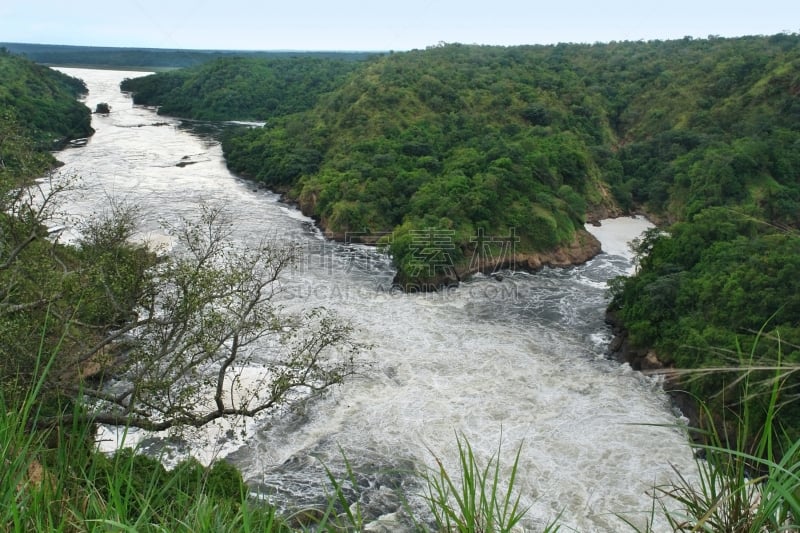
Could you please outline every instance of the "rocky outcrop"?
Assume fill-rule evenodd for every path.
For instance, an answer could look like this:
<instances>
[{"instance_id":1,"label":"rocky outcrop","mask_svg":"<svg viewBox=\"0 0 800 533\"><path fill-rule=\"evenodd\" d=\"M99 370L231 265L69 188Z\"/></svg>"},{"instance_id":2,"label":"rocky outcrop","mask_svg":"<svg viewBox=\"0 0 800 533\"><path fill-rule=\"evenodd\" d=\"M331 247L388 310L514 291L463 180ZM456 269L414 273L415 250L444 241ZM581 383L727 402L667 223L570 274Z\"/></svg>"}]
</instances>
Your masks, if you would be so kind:
<instances>
[{"instance_id":1,"label":"rocky outcrop","mask_svg":"<svg viewBox=\"0 0 800 533\"><path fill-rule=\"evenodd\" d=\"M544 267L567 267L585 263L601 253L601 243L591 234L582 228L577 231L571 241L550 251L523 253L516 253L510 260L487 265L480 270L465 273L469 275L481 271L487 274L504 269L536 271Z\"/></svg>"},{"instance_id":2,"label":"rocky outcrop","mask_svg":"<svg viewBox=\"0 0 800 533\"><path fill-rule=\"evenodd\" d=\"M622 363L627 363L635 370L639 370L652 369L653 365L659 368L664 368L663 364L658 358L654 351L635 347L630 341L628 332L617 315L613 310L607 309L605 317L605 322L611 326L613 337L608 349L610 357Z\"/></svg>"},{"instance_id":3,"label":"rocky outcrop","mask_svg":"<svg viewBox=\"0 0 800 533\"><path fill-rule=\"evenodd\" d=\"M613 337L608 348L610 357L622 363L627 363L634 369L644 373L659 374L664 377L663 388L669 395L673 405L688 421L688 428L702 428L704 425L698 403L694 397L683 390L679 372L675 371L671 362L663 360L653 349L636 347L630 341L628 332L615 312L609 308L606 312L605 320L612 328ZM693 430L689 435L697 442L702 441L702 433Z\"/></svg>"},{"instance_id":4,"label":"rocky outcrop","mask_svg":"<svg viewBox=\"0 0 800 533\"><path fill-rule=\"evenodd\" d=\"M528 272L535 272L545 267L562 268L583 264L601 253L601 243L591 234L581 227L569 243L549 251L535 252L514 252L498 258L481 258L477 260L470 259L468 263L444 269L435 275L421 279L406 279L399 273L395 276L394 284L409 292L430 292L457 285L463 280L474 274L481 273L488 275L498 274L503 271L511 271L520 270ZM467 256L471 255L468 250Z\"/></svg>"},{"instance_id":5,"label":"rocky outcrop","mask_svg":"<svg viewBox=\"0 0 800 533\"><path fill-rule=\"evenodd\" d=\"M393 284L409 292L430 292L457 285L467 277L479 273L490 275L505 270L520 270L530 272L537 271L544 267L569 267L585 263L601 253L601 243L591 234L583 228L579 228L571 241L552 250L537 252L514 252L498 258L474 261L470 258L465 264L457 264L450 268L444 268L430 276L424 278L406 279L400 274L396 275ZM353 233L331 232L325 219L321 219L315 215L315 208L318 200L317 193L307 191L295 199L285 191L279 191L283 200L297 206L303 214L314 219L325 233L326 238L338 241L368 244L376 244L382 235L376 235ZM595 213L598 217L612 214L619 215L619 211L612 208L604 209ZM471 257L473 250L465 250L465 256Z\"/></svg>"}]
</instances>

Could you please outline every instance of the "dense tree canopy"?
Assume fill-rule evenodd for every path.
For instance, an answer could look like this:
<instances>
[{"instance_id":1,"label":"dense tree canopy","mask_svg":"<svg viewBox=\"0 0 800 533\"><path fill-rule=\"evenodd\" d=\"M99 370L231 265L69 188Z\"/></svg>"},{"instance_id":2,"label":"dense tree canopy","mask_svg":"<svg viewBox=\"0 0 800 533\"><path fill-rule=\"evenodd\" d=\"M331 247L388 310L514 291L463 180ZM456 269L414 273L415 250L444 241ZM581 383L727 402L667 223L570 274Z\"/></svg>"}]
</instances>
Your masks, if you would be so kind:
<instances>
[{"instance_id":1,"label":"dense tree canopy","mask_svg":"<svg viewBox=\"0 0 800 533\"><path fill-rule=\"evenodd\" d=\"M665 364L683 369L702 368L718 370L696 376L680 385L709 402L718 413L724 405L740 410L742 375L733 369L744 367L764 368L800 365L800 235L795 231L782 230L731 208L715 207L702 210L689 221L675 223L668 232L654 231L636 244L640 260L638 273L633 277L615 280L610 309L626 328L634 347L654 348ZM797 421L800 417L795 389L797 376L787 375L780 401L780 418L793 438L797 437ZM770 384L778 370L756 372L750 379L750 394L759 407L752 415L757 428L769 397L753 383Z\"/></svg>"},{"instance_id":2,"label":"dense tree canopy","mask_svg":"<svg viewBox=\"0 0 800 533\"><path fill-rule=\"evenodd\" d=\"M567 45L506 48L450 45L383 57L368 64L309 111L271 122L264 128L229 137L224 145L230 168L291 194L335 236L350 232L395 232L391 248L401 273L415 249L403 236L432 228L451 231L456 245L454 260L470 255L469 240L479 233L506 236L513 227L520 237L519 251L551 249L568 241L580 227L587 210L608 213L612 202L625 209L643 209L663 220L685 220L709 205L730 205L784 224L796 223L798 126L800 120L797 36L786 36L594 45Z\"/></svg>"},{"instance_id":3,"label":"dense tree canopy","mask_svg":"<svg viewBox=\"0 0 800 533\"><path fill-rule=\"evenodd\" d=\"M655 347L664 360L684 367L739 363L722 354L748 350L760 328L767 323L767 337L782 336L784 356L794 362L800 311L796 302L800 172L800 35L784 34L766 37L718 38L578 45L502 47L447 45L383 56L363 63L305 111L270 118L264 128L229 132L222 143L230 168L293 197L335 237L384 235L401 275L424 279L443 257L428 252L437 241L448 262L464 267L481 236L516 235L518 251L549 250L569 241L587 217L640 210L654 217L669 233L654 233L639 246L641 264L637 276L615 283L613 307L639 348ZM720 381L698 379L693 386L705 395L719 389ZM772 341L762 337L757 354L766 353ZM164 78L165 88L180 78L177 72Z\"/></svg>"},{"instance_id":4,"label":"dense tree canopy","mask_svg":"<svg viewBox=\"0 0 800 533\"><path fill-rule=\"evenodd\" d=\"M234 247L229 238L230 225L220 207L198 206L199 217L169 228L177 243L175 252L159 258L145 243L131 242L136 229L136 207L114 201L81 224L78 243L69 246L59 243L59 228L50 229L61 192L76 185L71 178L48 171L56 162L44 149L52 147L54 141L92 132L86 129L68 130L73 123L88 124L90 110L74 99L82 83L9 54L0 54L0 104L11 120L0 123L0 394L6 407L13 408L36 399L36 425L56 427L71 419L75 427L98 422L157 430L189 425L200 426L222 417L249 416L279 408L295 391L305 395L326 389L354 371L354 354L361 348L350 340L350 326L319 308L300 315L286 314L274 301L280 275L296 258L295 248L266 241L253 248ZM271 348L256 349L257 341L269 336ZM33 113L31 105L48 110L46 117ZM16 76L6 83L5 72ZM255 371L245 379L246 368Z\"/></svg>"},{"instance_id":5,"label":"dense tree canopy","mask_svg":"<svg viewBox=\"0 0 800 533\"><path fill-rule=\"evenodd\" d=\"M136 99L161 106L162 112L194 117L241 118L241 109L260 109L268 124L262 129L229 136L224 145L231 168L293 195L332 231L389 231L406 222L428 224L447 218L457 227L484 226L501 234L504 225L486 213L529 211L528 203L547 211L562 237L574 231L569 212L608 204L607 188L623 209L641 208L666 220L683 220L711 205L745 206L756 215L794 225L797 186L800 54L795 34L767 37L614 43L610 44L502 47L447 45L388 55L352 65L356 72L331 79L319 62L224 60L196 69L131 80L125 87L137 92ZM441 204L431 214L426 195L472 190L459 207ZM280 95L260 94L255 87L276 77L284 79ZM512 190L522 203L515 207L502 189ZM546 235L530 237L530 241L551 242ZM277 95L286 103L275 106ZM312 91L326 80L322 90Z\"/></svg>"},{"instance_id":6,"label":"dense tree canopy","mask_svg":"<svg viewBox=\"0 0 800 533\"><path fill-rule=\"evenodd\" d=\"M134 93L134 104L159 105L159 113L169 115L205 120L263 120L309 109L315 104L318 96L338 85L345 75L357 68L358 62L310 57L291 57L280 59L262 59L235 57L213 60L189 69L124 80L120 88Z\"/></svg>"},{"instance_id":7,"label":"dense tree canopy","mask_svg":"<svg viewBox=\"0 0 800 533\"><path fill-rule=\"evenodd\" d=\"M337 90L323 97L312 110L270 122L265 128L229 136L223 144L230 167L295 197L305 212L318 218L326 230L339 237L348 234L372 236L393 233L387 240L401 275L414 279L437 278L435 269L417 252L425 232L435 231L452 243L444 266L466 269L479 234L495 237L517 235L517 252L545 252L571 241L586 217L586 205L610 205L590 147L603 141L603 125L590 115L586 130L571 128L569 108L572 104L532 54L513 55L516 49L454 45L382 57L365 65Z\"/></svg>"},{"instance_id":8,"label":"dense tree canopy","mask_svg":"<svg viewBox=\"0 0 800 533\"><path fill-rule=\"evenodd\" d=\"M11 142L9 135L24 136L39 151L57 148L66 141L91 135L91 117L88 109L76 99L87 90L82 81L45 67L37 65L26 59L11 54L0 48L0 127L4 139L10 139L3 143L4 152L0 155L6 166L21 164L13 154L20 146L17 142ZM43 169L32 169L31 176Z\"/></svg>"}]
</instances>

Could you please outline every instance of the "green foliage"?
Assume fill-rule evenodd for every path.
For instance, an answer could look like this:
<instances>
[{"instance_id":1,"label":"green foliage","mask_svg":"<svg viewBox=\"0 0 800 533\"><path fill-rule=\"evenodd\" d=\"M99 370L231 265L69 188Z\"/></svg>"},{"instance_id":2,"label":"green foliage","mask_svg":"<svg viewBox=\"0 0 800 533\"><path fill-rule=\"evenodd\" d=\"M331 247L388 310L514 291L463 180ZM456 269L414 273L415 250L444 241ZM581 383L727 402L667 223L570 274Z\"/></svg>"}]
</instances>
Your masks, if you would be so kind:
<instances>
[{"instance_id":1,"label":"green foliage","mask_svg":"<svg viewBox=\"0 0 800 533\"><path fill-rule=\"evenodd\" d=\"M40 177L57 163L47 150L68 139L91 134L89 110L74 98L86 89L82 82L0 50L0 203L0 346L0 384L8 402L14 404L24 399L31 383L35 383L41 368L39 356L58 346L66 354L78 343L87 341L90 336L79 341L62 327L66 317L85 318L75 314L76 305L84 295L79 291L75 292L76 282L83 275L76 270L73 277L65 275L77 262L77 251L55 245L47 239L49 233L43 223L53 212L52 196L67 187L66 183L41 182L33 186L32 180ZM48 386L42 394L51 413L61 409L59 388ZM57 361L53 374L58 374L76 362L66 357ZM83 286L87 288L92 284L87 281Z\"/></svg>"},{"instance_id":2,"label":"green foliage","mask_svg":"<svg viewBox=\"0 0 800 533\"><path fill-rule=\"evenodd\" d=\"M77 96L86 92L86 87L81 81L0 49L0 128L5 129L7 123L15 123L22 128L22 133L34 143L34 147L40 150L50 150L58 147L69 140L89 136L93 131L90 125L91 115L88 108L76 100ZM5 143L4 135L0 135L0 146L3 150L0 154L0 162L15 161L18 157L13 150L14 144Z\"/></svg>"},{"instance_id":3,"label":"green foliage","mask_svg":"<svg viewBox=\"0 0 800 533\"><path fill-rule=\"evenodd\" d=\"M570 240L594 208L643 209L675 224L665 232L653 231L635 246L640 268L634 277L613 282L613 307L639 348L655 348L663 360L683 368L703 368L684 386L707 401L710 414L732 413L731 428L747 418L747 444L759 444L755 428L785 426L780 442L795 443L800 413L795 397L796 373L785 374L782 387L757 394L754 384L768 381L778 339L782 341L781 361L795 366L800 358L799 216L800 210L800 35L765 37L520 47L440 46L347 65L315 59L267 61L228 59L193 69L138 80L137 96L171 113L204 118L263 118L266 127L227 132L222 144L231 169L288 194L338 238L354 232L383 238L405 279L437 283L448 268L464 268L483 238L514 236L518 251L547 251ZM40 213L19 198L19 180L38 176L54 162L40 150L66 138L85 135L88 112L70 100L82 88L69 79L3 52L0 56L0 173L2 179L0 343L3 385L10 405L24 404L29 384L42 374L42 355L81 353L95 334L131 321L130 307L147 283L151 256L136 247L113 245L126 227L100 224L91 241L74 250L48 244ZM48 400L37 406L45 416L75 408L58 387L47 387ZM772 460L770 479L792 480L796 447ZM60 378L75 375L76 361L67 356L51 362ZM725 367L754 366L747 383ZM197 311L209 310L196 290L189 300ZM174 265L176 278L203 284L184 276L190 269ZM225 317L211 312L209 323L220 329ZM346 331L326 329L323 341ZM775 493L797 491L778 483ZM468 479L485 471L467 468ZM741 362L741 349L752 356Z\"/></svg>"},{"instance_id":4,"label":"green foliage","mask_svg":"<svg viewBox=\"0 0 800 533\"><path fill-rule=\"evenodd\" d=\"M133 230L131 219L119 218L113 231L98 229L112 224L86 223L96 229L95 235L89 231L79 247L63 246L47 238L50 233L44 225L51 215L55 197L70 186L68 182L52 180L46 188L9 186L2 198L3 213L0 219L0 382L9 404L20 402L26 397L29 385L39 378L41 354L60 353L53 363L46 389L40 394L42 414L57 415L75 394L74 388L81 378L91 375L111 355L102 350L102 339L135 318L133 309L140 300L140 295L151 276L147 271L155 264L155 256L143 246L129 244L127 240Z\"/></svg>"},{"instance_id":5,"label":"green foliage","mask_svg":"<svg viewBox=\"0 0 800 533\"><path fill-rule=\"evenodd\" d=\"M739 349L752 347L756 366L770 365L772 339L782 339L788 351L782 355L787 364L800 364L800 330L797 326L800 315L800 235L794 232L779 231L746 215L722 208L708 208L691 220L673 225L668 233L651 232L639 244L640 259L638 275L616 282L612 307L630 332L630 339L637 347L654 347L662 359L682 369L736 367L741 364L736 354ZM706 372L683 385L718 410L739 400L740 381L725 372ZM791 438L797 438L797 409L787 407L779 414ZM767 333L758 345L758 333L764 323L768 324ZM756 397L753 401L764 402L763 397ZM796 376L788 379L795 384Z\"/></svg>"},{"instance_id":6,"label":"green foliage","mask_svg":"<svg viewBox=\"0 0 800 533\"><path fill-rule=\"evenodd\" d=\"M397 242L390 247L401 275L420 282L425 280L405 266L417 262L416 251L403 246L404 234L429 231L452 232L451 268L462 272L468 265L477 236L520 235L519 251L548 251L572 239L584 220L587 204L600 202L599 170L589 154L589 147L597 141L592 134L574 130L564 102L541 80L540 48L508 49L454 45L382 57L361 65L359 71L319 101L312 110L269 122L265 128L226 137L222 145L230 168L297 197L304 212L316 217L336 237L355 232L376 236L392 232ZM584 119L594 133L603 130L595 103L587 101L584 108L597 111ZM439 268L428 261L423 268Z\"/></svg>"},{"instance_id":7,"label":"green foliage","mask_svg":"<svg viewBox=\"0 0 800 533\"><path fill-rule=\"evenodd\" d=\"M469 442L464 437L457 437L459 464L457 472L449 472L437 457L438 468L422 474L427 486L427 500L438 531L466 533L508 533L515 529L528 510L520 508L520 496L512 496L516 478L521 447L517 451L508 479L508 487L502 487L499 453L490 459L484 467L480 465Z\"/></svg>"},{"instance_id":8,"label":"green foliage","mask_svg":"<svg viewBox=\"0 0 800 533\"><path fill-rule=\"evenodd\" d=\"M50 230L60 194L73 186L70 179L52 173L35 182L28 181L47 169L52 159L41 158L33 139L35 130L12 122L0 124L0 179L0 389L9 405L22 405L42 373L41 358L53 355L41 395L36 393L37 424L56 426L102 423L162 430L187 425L200 426L222 417L251 416L282 406L296 389L318 394L354 372L354 357L362 346L350 341L351 326L319 308L297 316L285 313L271 302L279 276L296 258L295 247L267 241L253 248L236 247L229 240L229 223L220 209L201 205L196 219L171 228L181 251L159 257L144 244L131 241L137 229L136 206L113 202L80 225L80 238L74 247L58 242L59 228ZM233 370L254 358L254 342L270 335L280 347L259 363L269 377L245 385ZM35 88L41 84L57 86L67 78L3 53L0 68L15 70ZM10 112L25 111L26 95L10 84L8 90L17 95ZM116 382L115 393L108 392L107 383ZM50 118L67 120L70 115L56 114ZM54 92L52 102L61 103Z\"/></svg>"},{"instance_id":9,"label":"green foliage","mask_svg":"<svg viewBox=\"0 0 800 533\"><path fill-rule=\"evenodd\" d=\"M220 460L205 468L192 458L167 471L157 460L124 449L109 457L96 451L91 427L74 427L67 431L30 431L26 417L36 420L37 390L35 385L18 412L12 411L0 393L0 451L4 460L3 471L0 475L0 522L4 531L192 531L218 532L222 531L285 532L291 531L272 508L262 502L249 500L240 472Z\"/></svg>"},{"instance_id":10,"label":"green foliage","mask_svg":"<svg viewBox=\"0 0 800 533\"><path fill-rule=\"evenodd\" d=\"M319 96L337 86L346 75L357 67L358 62L310 57L291 57L275 59L231 57L212 60L190 68L124 80L121 85L122 90L132 92L135 104L158 105L160 114L207 120L265 120L305 110L313 106Z\"/></svg>"},{"instance_id":11,"label":"green foliage","mask_svg":"<svg viewBox=\"0 0 800 533\"><path fill-rule=\"evenodd\" d=\"M117 500L117 509L123 509L126 513L115 518L127 524L136 523L144 513L159 516L172 516L181 518L196 502L206 499L225 504L235 511L248 493L240 472L224 461L216 461L206 468L194 458L186 459L169 471L157 460L138 453L126 447L109 458L99 453L91 453L85 475L89 476L100 497L107 501Z\"/></svg>"},{"instance_id":12,"label":"green foliage","mask_svg":"<svg viewBox=\"0 0 800 533\"><path fill-rule=\"evenodd\" d=\"M776 364L767 371L768 378L764 383L757 380L753 365L759 338L748 356L738 351L743 367L726 369L735 373L742 384L739 399L743 408L732 414L736 431L732 434L721 432L716 425L704 431L706 444L695 444L697 476L675 470L675 481L655 488L654 496L658 510L667 520L673 531L722 531L734 533L760 533L766 531L796 531L800 525L800 440L788 438L779 421L781 411L792 386L785 379L798 370L797 364L785 365L782 360L782 344L778 344L774 352ZM766 392L766 400L756 413L748 399L752 394L761 395ZM702 405L706 416L717 418L731 413L713 411L706 405ZM652 531L650 523L645 531Z\"/></svg>"},{"instance_id":13,"label":"green foliage","mask_svg":"<svg viewBox=\"0 0 800 533\"><path fill-rule=\"evenodd\" d=\"M381 57L363 64L308 111L270 121L264 128L228 135L222 143L230 168L296 198L305 213L316 217L336 237L351 232L382 234L434 229L455 231L455 245L464 259L470 257L476 235L507 235L512 227L520 238L519 252L550 250L573 239L589 211L621 205L624 209L640 207L671 220L687 220L709 206L734 206L782 225L796 226L800 191L797 187L800 110L795 97L800 81L793 66L800 63L800 39L794 35L770 37L550 46L499 47L448 45ZM397 244L391 248L401 277L416 278L406 267L410 251Z\"/></svg>"}]
</instances>

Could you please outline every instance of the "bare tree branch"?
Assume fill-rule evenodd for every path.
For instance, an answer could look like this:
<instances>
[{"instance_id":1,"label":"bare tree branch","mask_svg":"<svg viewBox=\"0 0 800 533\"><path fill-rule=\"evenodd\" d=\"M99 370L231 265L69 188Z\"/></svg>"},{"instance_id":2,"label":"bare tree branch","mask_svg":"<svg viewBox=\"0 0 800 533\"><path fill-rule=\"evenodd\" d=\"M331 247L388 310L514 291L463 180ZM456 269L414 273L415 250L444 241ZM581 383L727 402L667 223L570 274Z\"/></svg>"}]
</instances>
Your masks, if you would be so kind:
<instances>
[{"instance_id":1,"label":"bare tree branch","mask_svg":"<svg viewBox=\"0 0 800 533\"><path fill-rule=\"evenodd\" d=\"M101 379L69 388L91 402L80 418L81 422L132 426L156 432L183 426L198 427L223 417L252 417L275 409L296 397L319 393L339 383L355 371L355 356L363 347L351 339L352 327L321 308L299 316L285 314L273 300L280 291L280 277L295 261L297 249L293 244L264 243L253 249L238 249L227 240L231 232L221 210L204 207L198 221L174 229L179 238L179 253L157 265L148 286L144 288L137 319L100 338L76 358L76 364L83 364L124 338L129 348L102 362ZM242 373L244 368L261 369L253 384L246 384ZM40 424L60 424L75 421L72 415L40 420ZM106 235L99 227L94 235Z\"/></svg>"}]
</instances>

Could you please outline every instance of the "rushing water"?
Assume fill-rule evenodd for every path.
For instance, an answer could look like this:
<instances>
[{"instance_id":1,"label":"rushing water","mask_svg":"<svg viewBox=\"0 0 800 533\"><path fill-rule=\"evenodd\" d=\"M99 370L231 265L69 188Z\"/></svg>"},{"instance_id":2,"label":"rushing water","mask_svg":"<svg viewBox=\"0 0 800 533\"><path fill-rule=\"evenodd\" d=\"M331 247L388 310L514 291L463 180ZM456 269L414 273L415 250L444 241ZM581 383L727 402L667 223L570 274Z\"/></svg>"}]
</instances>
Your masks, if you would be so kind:
<instances>
[{"instance_id":1,"label":"rushing water","mask_svg":"<svg viewBox=\"0 0 800 533\"><path fill-rule=\"evenodd\" d=\"M473 279L460 287L436 294L404 294L387 290L393 274L389 260L372 248L326 242L310 221L269 193L228 173L217 141L187 123L157 115L150 109L135 106L117 87L122 78L139 73L73 69L61 69L86 81L90 90L86 103L92 110L99 101L111 104L111 114L93 116L96 133L85 146L61 151L62 173L82 177L80 192L71 195L65 209L82 218L105 206L110 196L138 204L143 220L142 236L158 243L170 243L161 225L196 211L199 202L223 203L235 220L236 238L252 242L268 236L300 242L306 258L287 280L286 305L296 308L326 306L353 322L360 340L371 345L361 374L324 396L276 417L246 423L236 433L223 426L194 435L186 442L189 451L205 459L224 456L240 467L253 490L290 509L320 501L327 491L323 463L343 476L343 453L355 471L361 504L374 529L380 524L395 532L405 497L412 509L420 507L419 488L407 473L416 466L435 464L434 455L450 468L456 464L455 434L466 435L482 462L498 451L502 436L501 460L508 465L521 445L519 489L529 510L526 527L534 532L561 513L561 523L580 532L626 530L616 513L641 521L652 505L645 491L670 479L671 464L688 473L693 465L683 432L675 427L677 420L657 382L603 356L610 334L603 320L606 280L632 269L624 243L647 227L643 220L609 221L596 230L607 252L580 267ZM157 436L137 435L142 444L163 444Z\"/></svg>"}]
</instances>

